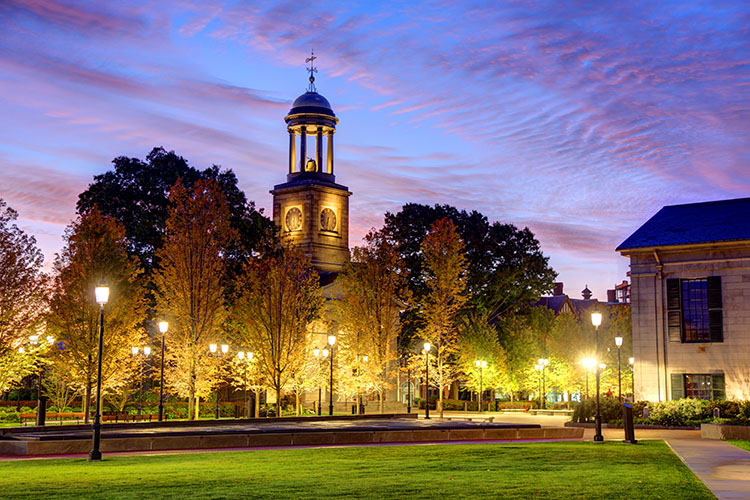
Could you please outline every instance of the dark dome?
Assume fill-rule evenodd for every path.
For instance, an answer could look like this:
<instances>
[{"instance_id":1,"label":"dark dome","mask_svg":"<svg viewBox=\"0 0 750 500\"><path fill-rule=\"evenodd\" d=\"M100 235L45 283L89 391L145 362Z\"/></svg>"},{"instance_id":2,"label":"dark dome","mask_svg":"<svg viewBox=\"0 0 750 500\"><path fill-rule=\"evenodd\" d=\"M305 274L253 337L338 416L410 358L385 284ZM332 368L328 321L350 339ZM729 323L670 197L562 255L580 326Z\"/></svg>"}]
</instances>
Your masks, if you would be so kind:
<instances>
[{"instance_id":1,"label":"dark dome","mask_svg":"<svg viewBox=\"0 0 750 500\"><path fill-rule=\"evenodd\" d=\"M310 92L308 91L297 98L294 102L288 114L291 115L307 113L324 114L335 118L335 115L329 103L326 98L316 92Z\"/></svg>"}]
</instances>

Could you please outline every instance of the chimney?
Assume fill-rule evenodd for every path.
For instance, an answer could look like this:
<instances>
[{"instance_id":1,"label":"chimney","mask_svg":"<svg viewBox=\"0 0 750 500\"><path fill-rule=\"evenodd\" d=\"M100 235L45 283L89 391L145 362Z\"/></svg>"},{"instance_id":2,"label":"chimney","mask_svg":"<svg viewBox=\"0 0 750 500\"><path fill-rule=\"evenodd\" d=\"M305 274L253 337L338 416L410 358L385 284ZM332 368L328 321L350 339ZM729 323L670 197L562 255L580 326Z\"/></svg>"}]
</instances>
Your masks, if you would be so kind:
<instances>
[{"instance_id":1,"label":"chimney","mask_svg":"<svg viewBox=\"0 0 750 500\"><path fill-rule=\"evenodd\" d=\"M555 282L554 284L553 295L557 296L565 294L563 292L563 286L564 286L563 282Z\"/></svg>"},{"instance_id":2,"label":"chimney","mask_svg":"<svg viewBox=\"0 0 750 500\"><path fill-rule=\"evenodd\" d=\"M615 302L617 301L616 296L616 290L612 289L608 289L607 292L607 301L610 302Z\"/></svg>"}]
</instances>

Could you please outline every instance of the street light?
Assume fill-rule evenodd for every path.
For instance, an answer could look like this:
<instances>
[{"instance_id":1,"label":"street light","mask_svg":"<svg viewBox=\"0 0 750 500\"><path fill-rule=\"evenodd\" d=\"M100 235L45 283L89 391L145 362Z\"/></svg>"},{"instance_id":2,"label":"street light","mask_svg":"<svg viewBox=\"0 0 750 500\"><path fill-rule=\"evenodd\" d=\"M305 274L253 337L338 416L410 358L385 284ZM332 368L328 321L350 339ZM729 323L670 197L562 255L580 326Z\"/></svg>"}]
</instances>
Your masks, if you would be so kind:
<instances>
[{"instance_id":1,"label":"street light","mask_svg":"<svg viewBox=\"0 0 750 500\"><path fill-rule=\"evenodd\" d=\"M330 370L329 403L329 416L333 416L333 408L334 410L333 401L333 382L334 352L333 350L336 339L335 335L328 335L328 344L330 347Z\"/></svg>"},{"instance_id":2,"label":"street light","mask_svg":"<svg viewBox=\"0 0 750 500\"><path fill-rule=\"evenodd\" d=\"M158 420L159 422L163 421L164 411L163 399L164 397L164 377L165 355L165 335L168 329L168 322L164 321L158 322L158 329L162 335L161 350L160 389L160 393L158 409Z\"/></svg>"},{"instance_id":3,"label":"street light","mask_svg":"<svg viewBox=\"0 0 750 500\"><path fill-rule=\"evenodd\" d=\"M596 360L593 358L584 358L582 361L582 365L586 372L586 399L589 399L589 374L594 368L596 364Z\"/></svg>"},{"instance_id":4,"label":"street light","mask_svg":"<svg viewBox=\"0 0 750 500\"><path fill-rule=\"evenodd\" d=\"M482 413L483 397L483 385L482 372L482 368L486 367L487 363L483 360L475 360L475 364L479 369L480 380L479 389L479 412Z\"/></svg>"},{"instance_id":5,"label":"street light","mask_svg":"<svg viewBox=\"0 0 750 500\"><path fill-rule=\"evenodd\" d=\"M541 375L540 377L539 375L537 382L538 380L539 398L539 407L541 408L542 403L541 398L542 400L541 393L542 395L541 380ZM540 375L543 368L541 364L538 363L534 365L534 369L539 372L540 372Z\"/></svg>"},{"instance_id":6,"label":"street light","mask_svg":"<svg viewBox=\"0 0 750 500\"><path fill-rule=\"evenodd\" d=\"M230 347L226 344L222 344L220 347L215 344L209 344L209 350L211 354L216 356L220 360L222 355L227 353ZM219 386L217 383L216 391L215 414L215 419L219 420Z\"/></svg>"},{"instance_id":7,"label":"street light","mask_svg":"<svg viewBox=\"0 0 750 500\"><path fill-rule=\"evenodd\" d=\"M623 343L623 337L619 335L615 337L615 343L617 347L618 361L618 397L621 404L622 401L622 395L621 372L621 347Z\"/></svg>"},{"instance_id":8,"label":"street light","mask_svg":"<svg viewBox=\"0 0 750 500\"><path fill-rule=\"evenodd\" d=\"M595 425L596 431L593 439L595 443L599 443L603 442L603 437L601 429L602 421L601 423L600 402L600 368L597 364L596 369L596 400ZM595 355L598 359L599 351L598 327L602 324L602 314L599 312L593 312L591 316L592 323L595 327Z\"/></svg>"},{"instance_id":9,"label":"street light","mask_svg":"<svg viewBox=\"0 0 750 500\"><path fill-rule=\"evenodd\" d=\"M109 294L109 288L103 281L95 288L95 299L100 307L98 350L98 358L95 417L92 428L93 432L93 437L92 450L89 456L89 461L100 461L103 457L100 449L101 433L101 392L102 372L103 350L104 324L104 305L108 302Z\"/></svg>"},{"instance_id":10,"label":"street light","mask_svg":"<svg viewBox=\"0 0 750 500\"><path fill-rule=\"evenodd\" d=\"M635 402L634 380L634 363L635 359L634 357L630 357L629 359L629 363L631 368L631 379L632 397L632 401Z\"/></svg>"},{"instance_id":11,"label":"street light","mask_svg":"<svg viewBox=\"0 0 750 500\"><path fill-rule=\"evenodd\" d=\"M318 391L317 414L319 417L322 413L322 383L319 383ZM328 356L329 352L328 349L324 349L314 348L313 353L314 357L324 359ZM320 369L320 365L318 368Z\"/></svg>"},{"instance_id":12,"label":"street light","mask_svg":"<svg viewBox=\"0 0 750 500\"><path fill-rule=\"evenodd\" d=\"M248 390L247 388L250 384L250 366L254 359L254 352L237 351L237 358L243 371L244 396L245 402L245 418L255 418L256 416L255 408L250 406L250 399L248 396ZM257 397L253 397L254 402Z\"/></svg>"},{"instance_id":13,"label":"street light","mask_svg":"<svg viewBox=\"0 0 750 500\"><path fill-rule=\"evenodd\" d=\"M538 362L541 368L542 378L542 395L541 408L546 410L546 386L545 375L546 367L550 361L545 358L538 358Z\"/></svg>"},{"instance_id":14,"label":"street light","mask_svg":"<svg viewBox=\"0 0 750 500\"><path fill-rule=\"evenodd\" d=\"M429 419L429 357L429 353L432 345L428 342L424 342L425 364L425 380L425 419Z\"/></svg>"},{"instance_id":15,"label":"street light","mask_svg":"<svg viewBox=\"0 0 750 500\"><path fill-rule=\"evenodd\" d=\"M143 366L145 359L149 357L151 352L151 347L144 347L142 350L144 358L144 361L138 361L140 370L139 377L139 390L137 410L137 415L140 416L142 409L142 402L143 380L144 375L143 370ZM132 356L135 358L141 353L141 349L138 347L131 347Z\"/></svg>"}]
</instances>

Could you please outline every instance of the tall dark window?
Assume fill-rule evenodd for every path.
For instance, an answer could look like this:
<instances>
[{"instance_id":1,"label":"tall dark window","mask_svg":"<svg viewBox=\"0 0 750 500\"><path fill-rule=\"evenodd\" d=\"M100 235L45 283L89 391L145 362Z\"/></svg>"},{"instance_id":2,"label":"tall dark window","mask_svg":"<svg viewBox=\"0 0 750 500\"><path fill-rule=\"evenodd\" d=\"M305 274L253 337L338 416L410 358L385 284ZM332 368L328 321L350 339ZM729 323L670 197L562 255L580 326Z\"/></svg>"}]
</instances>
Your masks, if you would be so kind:
<instances>
[{"instance_id":1,"label":"tall dark window","mask_svg":"<svg viewBox=\"0 0 750 500\"><path fill-rule=\"evenodd\" d=\"M721 277L709 277L696 279L667 279L667 314L669 339L673 342L723 342L723 327L721 285Z\"/></svg>"}]
</instances>

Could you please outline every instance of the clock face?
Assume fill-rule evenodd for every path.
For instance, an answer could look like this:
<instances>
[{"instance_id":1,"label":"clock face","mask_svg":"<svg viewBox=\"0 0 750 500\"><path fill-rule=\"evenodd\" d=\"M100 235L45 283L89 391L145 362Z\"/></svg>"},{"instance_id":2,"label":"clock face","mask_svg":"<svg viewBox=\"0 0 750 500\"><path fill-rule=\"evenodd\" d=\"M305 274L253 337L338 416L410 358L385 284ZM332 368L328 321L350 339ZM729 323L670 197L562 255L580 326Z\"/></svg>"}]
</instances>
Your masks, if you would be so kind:
<instances>
[{"instance_id":1,"label":"clock face","mask_svg":"<svg viewBox=\"0 0 750 500\"><path fill-rule=\"evenodd\" d=\"M297 231L301 229L302 223L302 213L300 209L296 207L293 207L286 212L285 222L288 231Z\"/></svg>"},{"instance_id":2,"label":"clock face","mask_svg":"<svg viewBox=\"0 0 750 500\"><path fill-rule=\"evenodd\" d=\"M321 211L320 220L321 230L326 231L335 231L337 222L335 213L331 208L326 208Z\"/></svg>"}]
</instances>

